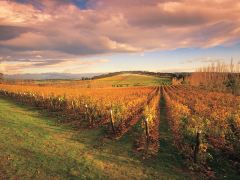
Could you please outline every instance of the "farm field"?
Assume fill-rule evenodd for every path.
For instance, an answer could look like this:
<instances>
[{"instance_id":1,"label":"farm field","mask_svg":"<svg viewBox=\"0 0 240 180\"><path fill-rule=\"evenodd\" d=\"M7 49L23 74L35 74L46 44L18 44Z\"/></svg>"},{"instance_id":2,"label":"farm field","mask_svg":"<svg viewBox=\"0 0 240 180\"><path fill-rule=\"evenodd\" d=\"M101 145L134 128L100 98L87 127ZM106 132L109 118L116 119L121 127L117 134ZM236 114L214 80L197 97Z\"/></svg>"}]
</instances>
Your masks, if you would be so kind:
<instances>
[{"instance_id":1,"label":"farm field","mask_svg":"<svg viewBox=\"0 0 240 180\"><path fill-rule=\"evenodd\" d=\"M69 178L92 179L156 179L160 177L174 179L191 179L192 174L183 168L183 162L180 155L176 152L167 138L170 135L166 131L166 141L162 141L162 149L163 153L159 154L156 159L144 160L137 154L132 151L133 142L136 137L133 132L131 132L116 142L104 137L104 132L103 128L97 129L72 128L68 123L59 123L58 118L51 117L47 112L40 111L33 107L25 106L2 97L0 99L0 167L0 179L4 179L24 177L24 179L64 179Z\"/></svg>"},{"instance_id":2,"label":"farm field","mask_svg":"<svg viewBox=\"0 0 240 180\"><path fill-rule=\"evenodd\" d=\"M115 87L119 87L124 86L122 87L131 86L158 86L162 84L170 84L170 78L162 77L156 77L148 75L132 74L121 74L115 76L103 78L95 80L97 84L98 83L103 84L108 84L111 86Z\"/></svg>"},{"instance_id":3,"label":"farm field","mask_svg":"<svg viewBox=\"0 0 240 180\"><path fill-rule=\"evenodd\" d=\"M204 178L217 178L223 176L227 179L237 179L239 175L239 154L240 100L239 96L224 93L212 92L185 85L176 86L168 85L139 87L124 87L84 88L68 87L49 84L44 86L31 84L4 84L0 85L1 122L2 142L8 138L8 143L1 143L2 176L11 177L20 177L18 176L45 178L54 177L59 178L74 177L92 179L99 178L106 179L126 179L130 178L141 179L154 179L158 177L174 179L191 179L198 176ZM123 79L118 76L111 79ZM61 155L68 152L66 157ZM131 79L127 73L126 78ZM23 168L20 163L24 164Z\"/></svg>"},{"instance_id":4,"label":"farm field","mask_svg":"<svg viewBox=\"0 0 240 180\"><path fill-rule=\"evenodd\" d=\"M12 82L14 84L18 83L19 84L34 85L38 85L45 86L50 85L58 87L69 87L69 86L77 88L93 88L114 87L124 87L145 86L158 86L163 84L167 84L166 85L171 83L171 78L169 77L159 77L155 76L145 75L130 73L123 73L125 74L121 74L109 77L102 78L90 80L39 80L31 81L33 80ZM11 81L8 83L11 84Z\"/></svg>"}]
</instances>

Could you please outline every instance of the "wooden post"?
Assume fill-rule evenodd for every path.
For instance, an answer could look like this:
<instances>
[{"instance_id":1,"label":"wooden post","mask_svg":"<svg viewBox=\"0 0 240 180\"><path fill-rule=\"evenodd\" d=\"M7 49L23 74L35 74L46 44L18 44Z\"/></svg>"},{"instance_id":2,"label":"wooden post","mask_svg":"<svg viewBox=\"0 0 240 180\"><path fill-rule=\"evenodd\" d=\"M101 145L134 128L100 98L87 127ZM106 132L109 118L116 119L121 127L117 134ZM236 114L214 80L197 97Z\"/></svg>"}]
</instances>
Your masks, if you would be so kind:
<instances>
[{"instance_id":1,"label":"wooden post","mask_svg":"<svg viewBox=\"0 0 240 180\"><path fill-rule=\"evenodd\" d=\"M198 158L201 142L201 131L198 131L197 134L196 138L196 142L194 150L194 163L198 163Z\"/></svg>"},{"instance_id":2,"label":"wooden post","mask_svg":"<svg viewBox=\"0 0 240 180\"><path fill-rule=\"evenodd\" d=\"M116 130L115 132L114 121L113 112L111 108L110 112L111 116L110 121L112 130L115 136Z\"/></svg>"},{"instance_id":3,"label":"wooden post","mask_svg":"<svg viewBox=\"0 0 240 180\"><path fill-rule=\"evenodd\" d=\"M89 111L87 103L85 106L86 108L86 117L89 121L90 127L92 125L92 121Z\"/></svg>"},{"instance_id":4,"label":"wooden post","mask_svg":"<svg viewBox=\"0 0 240 180\"><path fill-rule=\"evenodd\" d=\"M88 112L88 107L86 103L85 105L86 110L85 113L85 117L87 120Z\"/></svg>"},{"instance_id":5,"label":"wooden post","mask_svg":"<svg viewBox=\"0 0 240 180\"><path fill-rule=\"evenodd\" d=\"M146 140L145 149L145 153L148 154L149 142L150 138L149 137L149 131L148 122L148 118L146 119L144 119L145 129Z\"/></svg>"}]
</instances>

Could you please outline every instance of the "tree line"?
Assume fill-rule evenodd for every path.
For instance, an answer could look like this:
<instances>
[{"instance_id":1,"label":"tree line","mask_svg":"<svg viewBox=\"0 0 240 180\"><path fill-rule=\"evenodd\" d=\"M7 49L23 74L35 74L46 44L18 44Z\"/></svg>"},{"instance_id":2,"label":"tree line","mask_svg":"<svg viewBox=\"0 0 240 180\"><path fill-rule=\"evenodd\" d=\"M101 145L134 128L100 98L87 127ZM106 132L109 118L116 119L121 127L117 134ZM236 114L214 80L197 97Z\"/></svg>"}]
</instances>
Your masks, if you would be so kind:
<instances>
[{"instance_id":1,"label":"tree line","mask_svg":"<svg viewBox=\"0 0 240 180\"><path fill-rule=\"evenodd\" d=\"M114 72L100 75L96 76L95 76L91 79L98 79L102 78L111 77L117 75L125 74L127 73L132 74L147 75L162 77L172 77L175 75L172 73L166 73L158 72L142 71L121 71L119 72Z\"/></svg>"},{"instance_id":2,"label":"tree line","mask_svg":"<svg viewBox=\"0 0 240 180\"><path fill-rule=\"evenodd\" d=\"M206 67L199 68L196 72L192 73L191 76L187 77L187 81L190 85L202 87L211 90L223 92L229 92L236 95L240 95L240 63L234 63L232 59L230 63L230 64L223 63L217 62L218 63L213 63L210 65Z\"/></svg>"}]
</instances>

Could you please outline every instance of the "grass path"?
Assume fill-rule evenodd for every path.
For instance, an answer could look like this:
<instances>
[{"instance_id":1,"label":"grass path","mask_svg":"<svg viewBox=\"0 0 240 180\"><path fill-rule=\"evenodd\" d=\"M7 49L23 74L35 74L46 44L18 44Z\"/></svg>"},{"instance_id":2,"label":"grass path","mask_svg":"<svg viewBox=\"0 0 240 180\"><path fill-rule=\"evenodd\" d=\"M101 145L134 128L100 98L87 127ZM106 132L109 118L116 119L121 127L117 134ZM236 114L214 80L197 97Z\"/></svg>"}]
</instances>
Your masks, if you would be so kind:
<instances>
[{"instance_id":1,"label":"grass path","mask_svg":"<svg viewBox=\"0 0 240 180\"><path fill-rule=\"evenodd\" d=\"M159 127L160 135L160 149L158 158L163 160L162 161L166 164L164 165L170 168L177 168L181 171L183 172L186 171L181 168L184 167L183 161L184 161L181 156L173 145L173 139L172 134L170 128L168 124L168 118L167 120L166 109L165 100L162 95L161 97L160 104L160 129Z\"/></svg>"},{"instance_id":2,"label":"grass path","mask_svg":"<svg viewBox=\"0 0 240 180\"><path fill-rule=\"evenodd\" d=\"M56 119L50 118L47 114L33 108L21 105L0 97L0 179L34 179L64 179L68 178L75 179L190 179L191 175L182 171L180 160L177 155L176 157L168 140L169 136L164 118L161 124L161 149L158 157L156 158L143 161L137 154L133 152L133 136L129 133L118 141L112 141L104 138L104 133L102 129L87 130L83 129L75 130L64 125L57 124ZM161 111L163 116L165 114Z\"/></svg>"},{"instance_id":3,"label":"grass path","mask_svg":"<svg viewBox=\"0 0 240 180\"><path fill-rule=\"evenodd\" d=\"M173 141L171 131L168 125L168 120L166 114L166 107L164 99L162 95L160 102L160 125L159 129L160 133L160 149L157 156L153 160L149 160L148 165L153 167L155 169L161 169L162 173L166 175L165 176L168 180L168 178L171 173L171 178L176 179L196 179L196 175L195 175L187 170L184 165L184 161L181 156L173 145L172 142ZM181 177L179 175L180 173Z\"/></svg>"}]
</instances>

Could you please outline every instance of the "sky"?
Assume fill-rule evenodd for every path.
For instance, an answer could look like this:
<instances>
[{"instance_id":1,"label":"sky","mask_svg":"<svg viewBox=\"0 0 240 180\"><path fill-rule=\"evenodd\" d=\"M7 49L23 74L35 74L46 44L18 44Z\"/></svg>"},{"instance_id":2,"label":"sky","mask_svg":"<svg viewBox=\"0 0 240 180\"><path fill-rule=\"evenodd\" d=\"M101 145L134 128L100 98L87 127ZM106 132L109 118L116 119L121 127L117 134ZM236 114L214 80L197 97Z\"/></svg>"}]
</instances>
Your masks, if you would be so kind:
<instances>
[{"instance_id":1,"label":"sky","mask_svg":"<svg viewBox=\"0 0 240 180\"><path fill-rule=\"evenodd\" d=\"M39 73L55 72L60 73L99 73L132 70L139 70L161 72L190 72L199 67L218 61L228 63L231 59L240 64L240 0L234 0L121 0L0 0L0 71L6 74Z\"/></svg>"}]
</instances>

